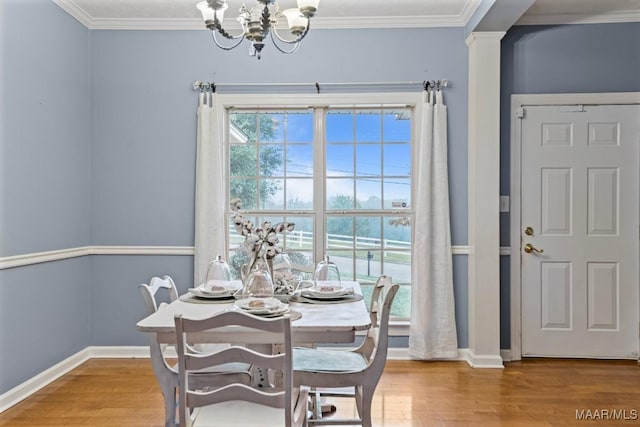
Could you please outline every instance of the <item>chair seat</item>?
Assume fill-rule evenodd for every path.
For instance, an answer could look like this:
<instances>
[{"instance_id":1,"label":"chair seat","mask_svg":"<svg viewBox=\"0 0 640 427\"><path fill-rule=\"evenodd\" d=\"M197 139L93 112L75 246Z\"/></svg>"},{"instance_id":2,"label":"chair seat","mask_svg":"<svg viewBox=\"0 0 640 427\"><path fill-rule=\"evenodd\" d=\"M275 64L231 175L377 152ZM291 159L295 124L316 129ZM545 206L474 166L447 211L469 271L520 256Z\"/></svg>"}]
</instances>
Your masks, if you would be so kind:
<instances>
[{"instance_id":1,"label":"chair seat","mask_svg":"<svg viewBox=\"0 0 640 427\"><path fill-rule=\"evenodd\" d=\"M349 351L341 350L322 349L300 348L295 348L293 352L293 367L294 371L318 372L357 372L365 370L368 366L368 362L361 354Z\"/></svg>"}]
</instances>

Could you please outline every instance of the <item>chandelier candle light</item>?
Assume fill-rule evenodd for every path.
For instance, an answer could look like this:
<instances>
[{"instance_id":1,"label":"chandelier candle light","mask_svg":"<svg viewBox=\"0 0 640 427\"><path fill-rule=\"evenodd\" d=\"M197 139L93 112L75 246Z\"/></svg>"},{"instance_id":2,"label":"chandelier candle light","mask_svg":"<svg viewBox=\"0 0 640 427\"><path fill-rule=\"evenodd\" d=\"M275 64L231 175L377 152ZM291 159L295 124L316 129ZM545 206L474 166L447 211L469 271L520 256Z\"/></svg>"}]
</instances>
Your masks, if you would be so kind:
<instances>
[{"instance_id":1,"label":"chandelier candle light","mask_svg":"<svg viewBox=\"0 0 640 427\"><path fill-rule=\"evenodd\" d=\"M199 2L196 6L201 12L206 26L211 31L212 37L216 45L225 50L230 50L236 47L246 38L251 42L250 55L260 59L265 40L269 34L273 43L279 51L286 54L295 52L299 46L299 42L308 34L310 21L317 9L319 0L297 0L298 7L281 11L276 0L256 0L258 4L249 10L244 3L240 8L237 20L241 27L241 33L233 35L226 31L222 25L228 4L227 0L207 0ZM277 31L278 18L286 17L290 33L294 37L290 38L282 37ZM219 42L216 33L233 42L225 46ZM288 49L279 45L291 45ZM272 13L270 6L274 9Z\"/></svg>"}]
</instances>

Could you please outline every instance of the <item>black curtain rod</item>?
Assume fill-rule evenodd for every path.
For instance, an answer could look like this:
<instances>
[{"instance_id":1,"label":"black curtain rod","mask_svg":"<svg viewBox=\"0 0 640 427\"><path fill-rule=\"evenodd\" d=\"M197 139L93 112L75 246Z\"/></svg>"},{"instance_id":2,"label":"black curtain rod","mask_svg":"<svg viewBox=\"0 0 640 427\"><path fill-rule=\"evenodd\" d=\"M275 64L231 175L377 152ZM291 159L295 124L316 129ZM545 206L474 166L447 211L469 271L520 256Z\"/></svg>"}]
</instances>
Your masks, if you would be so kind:
<instances>
[{"instance_id":1,"label":"black curtain rod","mask_svg":"<svg viewBox=\"0 0 640 427\"><path fill-rule=\"evenodd\" d=\"M448 80L431 80L420 82L367 82L335 83L322 83L317 82L313 83L222 83L194 81L193 86L194 90L206 91L215 93L218 88L226 88L233 92L248 92L256 88L270 88L279 89L279 91L290 92L297 90L307 90L311 91L315 89L315 92L319 94L323 89L338 91L347 91L351 88L359 88L368 87L371 89L380 89L404 91L414 88L421 88L425 91L431 89L439 90L448 86Z\"/></svg>"}]
</instances>

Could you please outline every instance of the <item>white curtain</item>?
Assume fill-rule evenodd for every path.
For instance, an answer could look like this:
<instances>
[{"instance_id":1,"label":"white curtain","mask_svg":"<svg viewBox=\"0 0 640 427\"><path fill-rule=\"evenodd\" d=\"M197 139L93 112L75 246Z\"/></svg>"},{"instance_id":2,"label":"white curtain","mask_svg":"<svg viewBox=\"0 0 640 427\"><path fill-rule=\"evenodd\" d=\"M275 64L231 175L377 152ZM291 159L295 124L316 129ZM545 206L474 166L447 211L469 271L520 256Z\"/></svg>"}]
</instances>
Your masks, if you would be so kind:
<instances>
[{"instance_id":1,"label":"white curtain","mask_svg":"<svg viewBox=\"0 0 640 427\"><path fill-rule=\"evenodd\" d=\"M415 222L413 227L414 239L414 248L412 256L412 286L411 322L409 341L409 355L415 359L457 358L457 339L452 272L452 260L449 213L449 194L447 156L447 109L443 102L442 91L424 91L421 118L421 128L418 136L415 163L417 178L414 188Z\"/></svg>"},{"instance_id":2,"label":"white curtain","mask_svg":"<svg viewBox=\"0 0 640 427\"><path fill-rule=\"evenodd\" d=\"M221 124L219 123L221 116L215 111L215 93L201 92L199 98L197 133L196 176L195 203L195 229L194 282L196 286L204 281L209 261L214 259L217 254L225 255L225 189L227 181L225 175L224 143L220 135Z\"/></svg>"}]
</instances>

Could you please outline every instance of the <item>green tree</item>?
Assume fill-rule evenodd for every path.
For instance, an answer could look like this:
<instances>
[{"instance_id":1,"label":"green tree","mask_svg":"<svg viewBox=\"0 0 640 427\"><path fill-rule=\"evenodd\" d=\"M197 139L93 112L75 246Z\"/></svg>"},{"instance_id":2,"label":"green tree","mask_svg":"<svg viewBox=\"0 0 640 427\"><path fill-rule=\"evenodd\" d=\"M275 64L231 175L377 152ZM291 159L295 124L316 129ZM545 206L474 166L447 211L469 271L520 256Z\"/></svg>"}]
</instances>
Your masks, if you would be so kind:
<instances>
[{"instance_id":1,"label":"green tree","mask_svg":"<svg viewBox=\"0 0 640 427\"><path fill-rule=\"evenodd\" d=\"M336 216L329 217L327 224L327 233L339 235L352 236L355 234L354 225L354 217L345 215L340 217ZM338 195L328 200L328 207L332 210L338 210L351 211L361 209L361 203L349 195ZM370 231L370 224L368 218L364 217L359 217L355 219L359 235L364 236L368 236Z\"/></svg>"},{"instance_id":2,"label":"green tree","mask_svg":"<svg viewBox=\"0 0 640 427\"><path fill-rule=\"evenodd\" d=\"M252 112L236 112L231 114L231 125L246 138L246 142L233 143L230 149L230 198L241 198L243 209L253 209L265 206L267 200L278 192L282 188L277 181L257 179L276 175L278 171L282 172L284 162L283 149L281 145L275 144L271 145L262 143L275 141L280 125L276 115Z\"/></svg>"}]
</instances>

